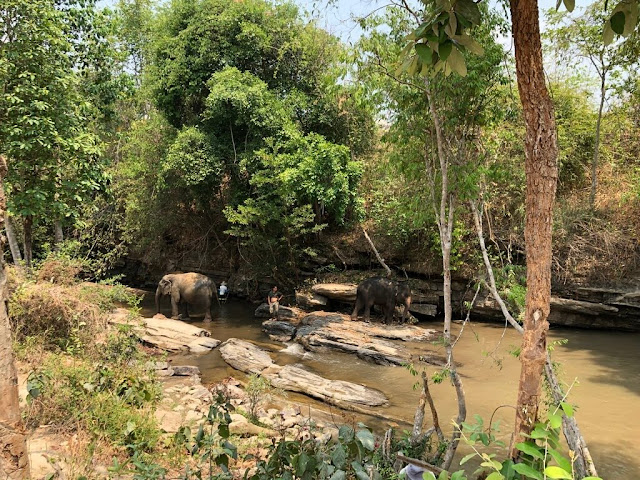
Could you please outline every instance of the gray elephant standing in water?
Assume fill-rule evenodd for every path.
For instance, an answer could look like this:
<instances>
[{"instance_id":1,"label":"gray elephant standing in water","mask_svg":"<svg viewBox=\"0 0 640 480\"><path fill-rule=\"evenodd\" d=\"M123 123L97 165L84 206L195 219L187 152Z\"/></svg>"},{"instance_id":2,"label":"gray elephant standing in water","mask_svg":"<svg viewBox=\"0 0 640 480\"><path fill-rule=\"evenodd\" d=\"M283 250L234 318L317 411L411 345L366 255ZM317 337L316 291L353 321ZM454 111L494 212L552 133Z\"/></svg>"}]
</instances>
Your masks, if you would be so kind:
<instances>
[{"instance_id":1,"label":"gray elephant standing in water","mask_svg":"<svg viewBox=\"0 0 640 480\"><path fill-rule=\"evenodd\" d=\"M357 320L357 316L360 309L364 306L364 319L368 323L370 315L370 310L373 305L380 305L383 311L385 323L391 323L396 305L404 305L402 320L404 322L409 313L409 309L411 304L411 291L409 286L405 282L401 283L390 279L379 277L372 277L360 283L357 288L357 294L355 307L351 316L351 320Z\"/></svg>"},{"instance_id":2,"label":"gray elephant standing in water","mask_svg":"<svg viewBox=\"0 0 640 480\"><path fill-rule=\"evenodd\" d=\"M199 303L205 306L206 310L204 321L211 321L212 317L212 308L213 304L212 300L215 295L218 305L220 304L215 283L211 279L204 275L197 273L189 272L191 273L167 274L160 281L157 288L155 298L157 311L159 314L159 299L168 294L171 298L172 318L176 319L180 317L178 307L181 303L184 308L184 318L189 318L188 308L188 304L194 304Z\"/></svg>"}]
</instances>

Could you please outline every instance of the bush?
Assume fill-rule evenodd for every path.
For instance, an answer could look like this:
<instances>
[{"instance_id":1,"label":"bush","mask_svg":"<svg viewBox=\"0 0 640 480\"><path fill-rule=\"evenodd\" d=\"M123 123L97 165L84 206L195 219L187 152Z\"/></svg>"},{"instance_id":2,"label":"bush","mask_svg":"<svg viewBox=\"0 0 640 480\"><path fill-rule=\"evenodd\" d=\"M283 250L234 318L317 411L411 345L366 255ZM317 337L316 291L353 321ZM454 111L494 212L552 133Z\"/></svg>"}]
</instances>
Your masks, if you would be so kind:
<instances>
[{"instance_id":1,"label":"bush","mask_svg":"<svg viewBox=\"0 0 640 480\"><path fill-rule=\"evenodd\" d=\"M106 325L106 319L96 304L89 303L78 297L75 289L47 283L27 283L18 287L10 298L9 309L13 332L17 341L23 341L26 337L41 336L46 348L57 348L66 350L74 336L83 343L93 342L95 337Z\"/></svg>"}]
</instances>

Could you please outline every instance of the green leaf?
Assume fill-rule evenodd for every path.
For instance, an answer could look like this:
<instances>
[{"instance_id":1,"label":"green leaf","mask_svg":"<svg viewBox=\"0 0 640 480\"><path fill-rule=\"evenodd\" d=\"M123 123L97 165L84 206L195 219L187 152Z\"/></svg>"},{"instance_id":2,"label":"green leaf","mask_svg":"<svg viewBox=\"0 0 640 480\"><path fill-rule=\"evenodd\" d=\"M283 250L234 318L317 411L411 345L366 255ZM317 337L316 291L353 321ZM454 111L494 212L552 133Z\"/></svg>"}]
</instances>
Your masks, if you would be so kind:
<instances>
[{"instance_id":1,"label":"green leaf","mask_svg":"<svg viewBox=\"0 0 640 480\"><path fill-rule=\"evenodd\" d=\"M449 56L451 53L453 46L452 42L450 41L445 41L445 42L439 45L438 48L438 53L442 61L446 61Z\"/></svg>"},{"instance_id":2,"label":"green leaf","mask_svg":"<svg viewBox=\"0 0 640 480\"><path fill-rule=\"evenodd\" d=\"M453 71L454 71L463 77L467 75L467 70L465 60L463 56L457 48L453 48L449 56L448 61Z\"/></svg>"},{"instance_id":3,"label":"green leaf","mask_svg":"<svg viewBox=\"0 0 640 480\"><path fill-rule=\"evenodd\" d=\"M476 2L472 0L458 0L455 4L454 8L455 12L460 14L473 25L477 25L481 23L482 17L481 12ZM460 18L457 19L460 21Z\"/></svg>"},{"instance_id":4,"label":"green leaf","mask_svg":"<svg viewBox=\"0 0 640 480\"><path fill-rule=\"evenodd\" d=\"M566 402L561 402L561 407L562 409L568 417L572 417L574 414L574 410L572 405Z\"/></svg>"},{"instance_id":5,"label":"green leaf","mask_svg":"<svg viewBox=\"0 0 640 480\"><path fill-rule=\"evenodd\" d=\"M346 479L346 475L345 471L341 470L338 470L334 472L334 473L330 478L330 480L344 480Z\"/></svg>"},{"instance_id":6,"label":"green leaf","mask_svg":"<svg viewBox=\"0 0 640 480\"><path fill-rule=\"evenodd\" d=\"M516 444L516 448L526 454L532 457L540 459L544 458L543 454L536 445L530 442L524 442Z\"/></svg>"},{"instance_id":7,"label":"green leaf","mask_svg":"<svg viewBox=\"0 0 640 480\"><path fill-rule=\"evenodd\" d=\"M573 12L573 11L575 8L575 0L563 0L563 2L566 8L569 12Z\"/></svg>"},{"instance_id":8,"label":"green leaf","mask_svg":"<svg viewBox=\"0 0 640 480\"><path fill-rule=\"evenodd\" d=\"M416 52L421 59L423 63L427 65L431 65L433 52L430 47L426 44L422 43L417 43L419 44L415 44L415 48Z\"/></svg>"},{"instance_id":9,"label":"green leaf","mask_svg":"<svg viewBox=\"0 0 640 480\"><path fill-rule=\"evenodd\" d=\"M572 474L557 466L550 466L544 469L544 474L548 477L554 479L567 479L572 480L573 478Z\"/></svg>"},{"instance_id":10,"label":"green leaf","mask_svg":"<svg viewBox=\"0 0 640 480\"><path fill-rule=\"evenodd\" d=\"M625 25L625 13L620 11L611 16L610 24L613 31L621 36L623 34Z\"/></svg>"},{"instance_id":11,"label":"green leaf","mask_svg":"<svg viewBox=\"0 0 640 480\"><path fill-rule=\"evenodd\" d=\"M340 469L344 467L346 460L346 452L341 444L337 444L335 449L331 455L332 461L335 466Z\"/></svg>"},{"instance_id":12,"label":"green leaf","mask_svg":"<svg viewBox=\"0 0 640 480\"><path fill-rule=\"evenodd\" d=\"M472 458L476 456L476 453L472 453L463 457L461 461L460 460L460 465L462 465L468 461Z\"/></svg>"},{"instance_id":13,"label":"green leaf","mask_svg":"<svg viewBox=\"0 0 640 480\"><path fill-rule=\"evenodd\" d=\"M485 478L487 479L485 480L504 480L505 477L500 473L498 472L493 472Z\"/></svg>"},{"instance_id":14,"label":"green leaf","mask_svg":"<svg viewBox=\"0 0 640 480\"><path fill-rule=\"evenodd\" d=\"M552 428L556 429L561 427L562 423L562 416L557 414L549 414L549 423Z\"/></svg>"},{"instance_id":15,"label":"green leaf","mask_svg":"<svg viewBox=\"0 0 640 480\"><path fill-rule=\"evenodd\" d=\"M375 446L375 442L373 434L368 430L363 429L357 432L356 436L361 442L365 449L370 450L368 451L373 451Z\"/></svg>"},{"instance_id":16,"label":"green leaf","mask_svg":"<svg viewBox=\"0 0 640 480\"><path fill-rule=\"evenodd\" d=\"M615 36L613 31L611 27L610 21L607 21L604 27L603 36L603 43L606 45L610 45L613 41Z\"/></svg>"},{"instance_id":17,"label":"green leaf","mask_svg":"<svg viewBox=\"0 0 640 480\"><path fill-rule=\"evenodd\" d=\"M534 469L529 465L522 463L514 464L513 468L516 472L529 478L532 478L538 480L543 480L543 476L542 473Z\"/></svg>"},{"instance_id":18,"label":"green leaf","mask_svg":"<svg viewBox=\"0 0 640 480\"><path fill-rule=\"evenodd\" d=\"M551 455L557 464L562 468L567 471L572 471L571 461L565 457L559 452L553 448L549 448L548 451Z\"/></svg>"}]
</instances>

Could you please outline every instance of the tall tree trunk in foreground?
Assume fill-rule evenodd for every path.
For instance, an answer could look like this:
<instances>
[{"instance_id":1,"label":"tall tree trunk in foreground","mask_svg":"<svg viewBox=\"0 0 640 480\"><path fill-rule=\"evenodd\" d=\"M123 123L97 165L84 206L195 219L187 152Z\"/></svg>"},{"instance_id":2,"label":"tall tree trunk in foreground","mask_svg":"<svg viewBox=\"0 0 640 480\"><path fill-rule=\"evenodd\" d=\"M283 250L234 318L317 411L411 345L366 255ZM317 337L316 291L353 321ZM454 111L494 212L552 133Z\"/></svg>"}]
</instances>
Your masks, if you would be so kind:
<instances>
[{"instance_id":1,"label":"tall tree trunk in foreground","mask_svg":"<svg viewBox=\"0 0 640 480\"><path fill-rule=\"evenodd\" d=\"M32 248L33 242L32 238L33 216L31 215L26 215L23 220L24 250L24 254L25 264L27 269L31 269L32 265Z\"/></svg>"},{"instance_id":2,"label":"tall tree trunk in foreground","mask_svg":"<svg viewBox=\"0 0 640 480\"><path fill-rule=\"evenodd\" d=\"M515 45L516 69L518 85L526 127L525 149L526 197L525 249L527 266L527 287L523 342L520 357L522 365L516 410L515 437L511 452L512 457L517 457L518 452L513 445L526 439L523 435L531 432L537 419L538 407L541 397L542 374L547 355L548 317L550 310L552 243L551 244L552 214L557 182L557 155L556 132L553 107L546 85L542 57L537 0L511 0L512 32Z\"/></svg>"},{"instance_id":3,"label":"tall tree trunk in foreground","mask_svg":"<svg viewBox=\"0 0 640 480\"><path fill-rule=\"evenodd\" d=\"M8 214L6 209L4 215L5 229L7 238L12 256L13 262L15 265L19 265L22 260L22 257L18 241L16 236L11 217Z\"/></svg>"},{"instance_id":4,"label":"tall tree trunk in foreground","mask_svg":"<svg viewBox=\"0 0 640 480\"><path fill-rule=\"evenodd\" d=\"M7 305L8 300L3 257L0 255L0 479L22 479L29 478L29 469L26 437L22 425L19 404L17 375L15 367ZM4 193L2 182L7 171L6 160L0 156L0 230L5 218L6 199ZM4 240L0 235L0 251L4 246Z\"/></svg>"},{"instance_id":5,"label":"tall tree trunk in foreground","mask_svg":"<svg viewBox=\"0 0 640 480\"><path fill-rule=\"evenodd\" d=\"M582 478L588 475L598 477L597 472L586 442L579 429L576 418L563 414L563 431L569 447L575 454L573 469L577 478ZM499 305L506 320L515 330L522 334L524 330L511 314L497 290L495 278L484 240L482 221L484 208L481 202L479 211L474 201L469 201L474 220L483 259L487 271L490 293ZM545 365L545 373L552 397L556 405L566 400L566 394L563 390L553 369L551 358L548 350Z\"/></svg>"}]
</instances>

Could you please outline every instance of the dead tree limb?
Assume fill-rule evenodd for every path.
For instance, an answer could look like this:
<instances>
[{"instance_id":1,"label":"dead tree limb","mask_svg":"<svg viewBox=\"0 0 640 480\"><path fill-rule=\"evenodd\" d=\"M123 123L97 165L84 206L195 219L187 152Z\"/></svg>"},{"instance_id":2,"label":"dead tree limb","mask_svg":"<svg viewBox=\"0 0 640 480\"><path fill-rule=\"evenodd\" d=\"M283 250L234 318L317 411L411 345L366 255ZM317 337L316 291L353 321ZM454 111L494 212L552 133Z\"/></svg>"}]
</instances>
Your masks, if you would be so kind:
<instances>
[{"instance_id":1,"label":"dead tree limb","mask_svg":"<svg viewBox=\"0 0 640 480\"><path fill-rule=\"evenodd\" d=\"M573 466L577 477L582 478L588 475L597 477L597 472L585 440L580 431L575 418L563 415L563 430L569 447L577 455ZM514 319L497 290L494 273L488 255L483 234L482 219L475 202L471 199L470 204L481 250L489 281L490 293L499 305L505 318L520 334L524 333L523 327ZM565 394L558 380L553 368L549 352L546 352L545 375L555 402L560 403L565 398ZM482 202L479 208L484 209Z\"/></svg>"},{"instance_id":2,"label":"dead tree limb","mask_svg":"<svg viewBox=\"0 0 640 480\"><path fill-rule=\"evenodd\" d=\"M382 266L385 270L386 270L388 278L392 276L392 272L391 270L387 265L384 260L379 253L371 239L364 228L362 226L362 230L366 239L371 247L377 259Z\"/></svg>"},{"instance_id":3,"label":"dead tree limb","mask_svg":"<svg viewBox=\"0 0 640 480\"><path fill-rule=\"evenodd\" d=\"M430 408L433 420L433 429L436 433L441 444L445 442L444 436L439 424L438 414L429 389L428 380L425 370L421 372L422 383L422 389L418 406L416 410L411 438L412 442L417 443L423 436L421 433L424 420L425 408L428 403Z\"/></svg>"}]
</instances>

